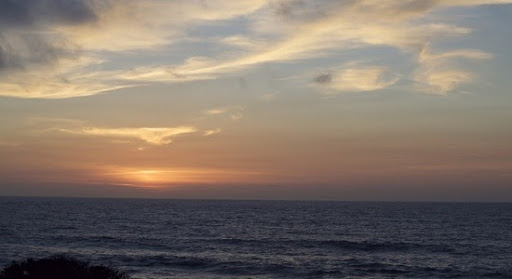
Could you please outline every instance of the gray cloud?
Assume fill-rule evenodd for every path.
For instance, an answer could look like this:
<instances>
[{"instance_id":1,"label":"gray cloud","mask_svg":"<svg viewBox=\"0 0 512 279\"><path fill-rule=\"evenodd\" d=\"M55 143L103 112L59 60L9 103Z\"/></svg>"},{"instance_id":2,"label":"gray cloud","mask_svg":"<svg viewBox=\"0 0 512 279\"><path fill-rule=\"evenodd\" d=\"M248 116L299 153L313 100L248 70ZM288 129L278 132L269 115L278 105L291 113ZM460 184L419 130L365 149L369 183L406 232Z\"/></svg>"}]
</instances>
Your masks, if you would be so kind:
<instances>
[{"instance_id":1,"label":"gray cloud","mask_svg":"<svg viewBox=\"0 0 512 279\"><path fill-rule=\"evenodd\" d=\"M5 74L9 71L22 70L32 66L50 65L62 58L69 58L76 55L78 47L74 47L61 36L56 35L51 28L55 26L76 25L90 23L97 20L97 14L94 9L96 2L89 0L1 0L0 5L0 70Z\"/></svg>"},{"instance_id":2,"label":"gray cloud","mask_svg":"<svg viewBox=\"0 0 512 279\"><path fill-rule=\"evenodd\" d=\"M0 33L0 70L6 71L15 70L21 70L32 65L49 65L61 58L68 57L73 57L77 51L73 50L67 48L65 41L56 38L52 41L43 35L35 33L4 34Z\"/></svg>"},{"instance_id":3,"label":"gray cloud","mask_svg":"<svg viewBox=\"0 0 512 279\"><path fill-rule=\"evenodd\" d=\"M330 51L377 46L392 47L417 60L420 70L414 72L414 79L419 83L441 88L443 92L463 82L470 81L472 77L460 69L454 69L446 60L471 59L475 56L459 56L455 59L434 48L435 58L421 54L429 42L436 43L439 39L470 34L470 29L444 23L430 16L430 11L451 7L504 3L512 3L512 0L394 0L390 1L328 0L309 1L303 0L238 0L193 1L181 0L170 1L154 0L0 0L0 95L28 98L63 98L89 95L151 82L180 82L216 78L221 75L262 64L304 60L330 55ZM197 39L190 30L216 21L231 24L226 20L242 17L247 18L247 35L230 37L221 40L232 47L236 46L238 51L224 51L213 57L182 57L185 63L165 65L163 60L149 65L136 59L128 59L122 63L115 63L116 57L109 54L131 55L132 51L159 51L190 35L191 42ZM339 90L365 91L383 88L387 70L378 67L339 70L317 76L311 83ZM443 76L435 75L440 67L444 72Z\"/></svg>"},{"instance_id":4,"label":"gray cloud","mask_svg":"<svg viewBox=\"0 0 512 279\"><path fill-rule=\"evenodd\" d=\"M328 84L332 82L332 74L330 73L324 73L317 76L313 79L314 82L318 84Z\"/></svg>"},{"instance_id":5,"label":"gray cloud","mask_svg":"<svg viewBox=\"0 0 512 279\"><path fill-rule=\"evenodd\" d=\"M333 5L337 3L336 1L317 1L289 0L281 1L272 4L271 7L273 10L273 14L277 15L282 19L293 22L301 22L313 20L321 18L326 16ZM350 3L343 3L344 6Z\"/></svg>"},{"instance_id":6,"label":"gray cloud","mask_svg":"<svg viewBox=\"0 0 512 279\"><path fill-rule=\"evenodd\" d=\"M0 3L0 25L2 29L9 28L20 28L33 27L42 24L80 24L93 21L97 19L97 15L93 8L95 2L88 0L2 0Z\"/></svg>"},{"instance_id":7,"label":"gray cloud","mask_svg":"<svg viewBox=\"0 0 512 279\"><path fill-rule=\"evenodd\" d=\"M11 63L11 58L8 52L9 50L3 48L2 44L0 41L0 69L6 68L10 66L12 62Z\"/></svg>"}]
</instances>

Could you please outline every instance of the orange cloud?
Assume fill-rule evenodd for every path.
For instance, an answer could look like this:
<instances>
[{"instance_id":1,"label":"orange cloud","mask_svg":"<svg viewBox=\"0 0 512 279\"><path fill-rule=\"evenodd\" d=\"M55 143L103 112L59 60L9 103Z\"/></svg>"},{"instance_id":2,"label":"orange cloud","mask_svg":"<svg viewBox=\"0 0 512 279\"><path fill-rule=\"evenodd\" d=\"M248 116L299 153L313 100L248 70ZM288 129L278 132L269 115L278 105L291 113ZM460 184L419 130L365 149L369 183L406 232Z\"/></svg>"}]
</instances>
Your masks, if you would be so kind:
<instances>
[{"instance_id":1,"label":"orange cloud","mask_svg":"<svg viewBox=\"0 0 512 279\"><path fill-rule=\"evenodd\" d=\"M150 144L159 145L168 144L172 142L171 138L183 134L192 133L197 131L196 127L182 126L181 127L167 128L150 128L146 127L138 128L103 128L89 127L74 129L59 129L59 131L69 133L82 135L119 138L129 138L138 139Z\"/></svg>"}]
</instances>

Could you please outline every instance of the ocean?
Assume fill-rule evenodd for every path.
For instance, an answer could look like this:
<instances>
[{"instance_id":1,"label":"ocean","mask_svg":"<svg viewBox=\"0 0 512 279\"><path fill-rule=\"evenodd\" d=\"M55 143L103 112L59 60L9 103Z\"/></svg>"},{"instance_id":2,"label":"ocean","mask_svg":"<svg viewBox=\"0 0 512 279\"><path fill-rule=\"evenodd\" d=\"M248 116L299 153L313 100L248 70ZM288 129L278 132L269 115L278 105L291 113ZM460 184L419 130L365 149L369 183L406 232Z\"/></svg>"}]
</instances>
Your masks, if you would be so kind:
<instances>
[{"instance_id":1,"label":"ocean","mask_svg":"<svg viewBox=\"0 0 512 279\"><path fill-rule=\"evenodd\" d=\"M135 278L512 278L512 204L501 203L431 203L363 202L276 201L165 200L137 199L45 198L5 198L0 198L0 266L29 257L39 258L57 254L65 254L97 264L113 265L126 271Z\"/></svg>"}]
</instances>

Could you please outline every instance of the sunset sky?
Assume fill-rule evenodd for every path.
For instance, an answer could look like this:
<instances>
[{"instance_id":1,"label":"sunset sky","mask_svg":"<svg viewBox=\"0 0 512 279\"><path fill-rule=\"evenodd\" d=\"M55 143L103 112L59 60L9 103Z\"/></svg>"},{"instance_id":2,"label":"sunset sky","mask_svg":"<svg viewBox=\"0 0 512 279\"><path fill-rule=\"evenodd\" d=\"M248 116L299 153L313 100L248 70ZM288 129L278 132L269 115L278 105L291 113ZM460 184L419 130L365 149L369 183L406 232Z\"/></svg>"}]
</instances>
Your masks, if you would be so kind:
<instances>
[{"instance_id":1,"label":"sunset sky","mask_svg":"<svg viewBox=\"0 0 512 279\"><path fill-rule=\"evenodd\" d=\"M211 0L1 0L0 5L0 195L253 199L412 200L447 201L512 201L512 0Z\"/></svg>"}]
</instances>

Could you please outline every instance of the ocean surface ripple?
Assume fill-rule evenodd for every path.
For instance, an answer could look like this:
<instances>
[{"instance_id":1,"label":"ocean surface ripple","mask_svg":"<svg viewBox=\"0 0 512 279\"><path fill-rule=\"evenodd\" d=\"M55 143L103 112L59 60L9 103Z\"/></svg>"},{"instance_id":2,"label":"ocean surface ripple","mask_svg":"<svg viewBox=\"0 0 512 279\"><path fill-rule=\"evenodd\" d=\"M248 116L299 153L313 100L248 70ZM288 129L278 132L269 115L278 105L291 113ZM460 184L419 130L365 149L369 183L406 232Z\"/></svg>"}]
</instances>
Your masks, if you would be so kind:
<instances>
[{"instance_id":1,"label":"ocean surface ripple","mask_svg":"<svg viewBox=\"0 0 512 279\"><path fill-rule=\"evenodd\" d=\"M64 254L101 264L110 264L126 270L135 278L512 278L512 204L486 203L419 203L353 202L267 201L160 200L128 199L36 198L5 198L0 198L0 266L29 257L38 258L56 254Z\"/></svg>"}]
</instances>

